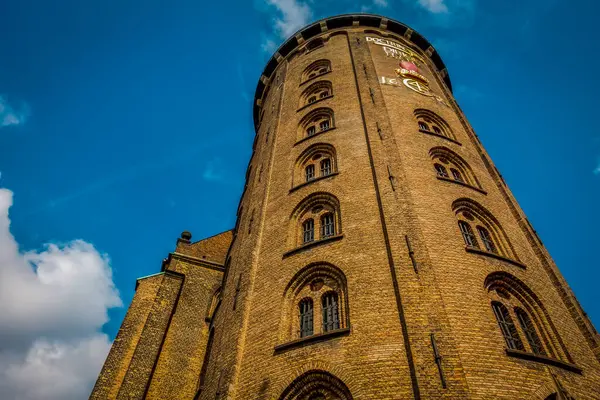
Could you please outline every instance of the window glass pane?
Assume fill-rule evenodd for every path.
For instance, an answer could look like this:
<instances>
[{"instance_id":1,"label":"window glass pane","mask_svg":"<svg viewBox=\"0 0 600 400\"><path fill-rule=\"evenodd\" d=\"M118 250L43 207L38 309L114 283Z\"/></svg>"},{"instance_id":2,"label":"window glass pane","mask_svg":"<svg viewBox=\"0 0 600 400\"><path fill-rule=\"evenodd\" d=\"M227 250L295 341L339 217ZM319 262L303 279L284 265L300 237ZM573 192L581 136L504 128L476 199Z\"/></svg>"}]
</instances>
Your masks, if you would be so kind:
<instances>
[{"instance_id":1,"label":"window glass pane","mask_svg":"<svg viewBox=\"0 0 600 400\"><path fill-rule=\"evenodd\" d=\"M312 127L307 128L307 135L310 136L315 134L316 132L316 128L314 126L310 126Z\"/></svg>"},{"instance_id":2,"label":"window glass pane","mask_svg":"<svg viewBox=\"0 0 600 400\"><path fill-rule=\"evenodd\" d=\"M458 221L459 227L464 240L467 246L477 248L479 247L475 236L470 225L464 221Z\"/></svg>"},{"instance_id":3,"label":"window glass pane","mask_svg":"<svg viewBox=\"0 0 600 400\"><path fill-rule=\"evenodd\" d=\"M300 320L300 337L304 337L309 336L313 334L313 303L311 299L305 299L300 302L299 306Z\"/></svg>"},{"instance_id":4,"label":"window glass pane","mask_svg":"<svg viewBox=\"0 0 600 400\"><path fill-rule=\"evenodd\" d=\"M440 164L434 164L435 170L436 168L437 175L441 177L448 178L448 174L446 168Z\"/></svg>"},{"instance_id":5,"label":"window glass pane","mask_svg":"<svg viewBox=\"0 0 600 400\"><path fill-rule=\"evenodd\" d=\"M325 159L320 162L321 169L321 175L324 176L331 174L331 160L329 159Z\"/></svg>"},{"instance_id":6,"label":"window glass pane","mask_svg":"<svg viewBox=\"0 0 600 400\"><path fill-rule=\"evenodd\" d=\"M438 134L442 134L442 133L439 127L435 126L432 127L432 128L434 132Z\"/></svg>"},{"instance_id":7,"label":"window glass pane","mask_svg":"<svg viewBox=\"0 0 600 400\"><path fill-rule=\"evenodd\" d=\"M308 181L312 180L315 176L315 169L314 165L310 164L312 165L308 165L305 170L306 181Z\"/></svg>"},{"instance_id":8,"label":"window glass pane","mask_svg":"<svg viewBox=\"0 0 600 400\"><path fill-rule=\"evenodd\" d=\"M333 214L329 213L324 215L321 219L322 229L322 237L326 237L333 236L335 233L334 220Z\"/></svg>"},{"instance_id":9,"label":"window glass pane","mask_svg":"<svg viewBox=\"0 0 600 400\"><path fill-rule=\"evenodd\" d=\"M326 332L338 329L340 328L339 319L338 308L337 293L333 292L325 294L322 299L323 319L323 331Z\"/></svg>"},{"instance_id":10,"label":"window glass pane","mask_svg":"<svg viewBox=\"0 0 600 400\"><path fill-rule=\"evenodd\" d=\"M457 181L465 183L464 182L464 181L461 174L458 170L452 168L451 171L452 174L454 179Z\"/></svg>"},{"instance_id":11,"label":"window glass pane","mask_svg":"<svg viewBox=\"0 0 600 400\"><path fill-rule=\"evenodd\" d=\"M519 308L515 308L515 313L519 322L519 324L526 336L526 338L534 354L542 355L546 355L545 351L538 336L532 321L527 313L523 310Z\"/></svg>"},{"instance_id":12,"label":"window glass pane","mask_svg":"<svg viewBox=\"0 0 600 400\"><path fill-rule=\"evenodd\" d=\"M325 120L320 123L320 129L323 131L329 129L330 125L329 120Z\"/></svg>"},{"instance_id":13,"label":"window glass pane","mask_svg":"<svg viewBox=\"0 0 600 400\"><path fill-rule=\"evenodd\" d=\"M480 226L477 227L477 228L479 235L486 250L493 253L497 253L497 249L494 243L488 230Z\"/></svg>"},{"instance_id":14,"label":"window glass pane","mask_svg":"<svg viewBox=\"0 0 600 400\"><path fill-rule=\"evenodd\" d=\"M498 323L506 342L508 349L524 350L524 348L507 308L502 304L497 302L493 302L492 307Z\"/></svg>"},{"instance_id":15,"label":"window glass pane","mask_svg":"<svg viewBox=\"0 0 600 400\"><path fill-rule=\"evenodd\" d=\"M419 129L424 130L429 130L428 125L425 123L421 121L419 121L418 126L419 124Z\"/></svg>"},{"instance_id":16,"label":"window glass pane","mask_svg":"<svg viewBox=\"0 0 600 400\"><path fill-rule=\"evenodd\" d=\"M314 239L314 221L313 219L309 219L303 223L303 242L305 243L312 242Z\"/></svg>"},{"instance_id":17,"label":"window glass pane","mask_svg":"<svg viewBox=\"0 0 600 400\"><path fill-rule=\"evenodd\" d=\"M308 102L309 104L312 103L316 102L317 99L316 96L311 96L310 98L309 96Z\"/></svg>"}]
</instances>

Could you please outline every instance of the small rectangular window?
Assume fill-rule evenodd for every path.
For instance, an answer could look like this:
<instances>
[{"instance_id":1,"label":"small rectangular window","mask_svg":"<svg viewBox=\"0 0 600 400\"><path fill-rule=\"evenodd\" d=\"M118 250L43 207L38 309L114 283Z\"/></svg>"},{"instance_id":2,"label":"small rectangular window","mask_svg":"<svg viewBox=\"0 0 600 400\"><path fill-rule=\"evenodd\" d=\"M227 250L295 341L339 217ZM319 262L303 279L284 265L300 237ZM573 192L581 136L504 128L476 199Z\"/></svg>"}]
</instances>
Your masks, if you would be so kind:
<instances>
[{"instance_id":1,"label":"small rectangular window","mask_svg":"<svg viewBox=\"0 0 600 400\"><path fill-rule=\"evenodd\" d=\"M307 134L308 136L312 136L312 135L316 134L316 130L315 126L310 126L312 127L307 128Z\"/></svg>"},{"instance_id":2,"label":"small rectangular window","mask_svg":"<svg viewBox=\"0 0 600 400\"><path fill-rule=\"evenodd\" d=\"M477 226L477 230L486 250L492 253L497 253L497 249L488 230L480 226Z\"/></svg>"},{"instance_id":3,"label":"small rectangular window","mask_svg":"<svg viewBox=\"0 0 600 400\"><path fill-rule=\"evenodd\" d=\"M479 248L476 238L472 230L471 226L467 223L463 221L459 221L459 226L464 240L467 246L477 248Z\"/></svg>"},{"instance_id":4,"label":"small rectangular window","mask_svg":"<svg viewBox=\"0 0 600 400\"><path fill-rule=\"evenodd\" d=\"M323 131L327 130L331 127L330 126L329 120L325 120L320 123L320 130Z\"/></svg>"},{"instance_id":5,"label":"small rectangular window","mask_svg":"<svg viewBox=\"0 0 600 400\"><path fill-rule=\"evenodd\" d=\"M335 230L334 219L333 214L329 213L329 214L324 215L321 220L322 228L322 237L324 238L335 235Z\"/></svg>"},{"instance_id":6,"label":"small rectangular window","mask_svg":"<svg viewBox=\"0 0 600 400\"><path fill-rule=\"evenodd\" d=\"M340 329L337 294L335 292L331 292L324 295L322 300L323 320L323 331L326 332L334 330Z\"/></svg>"},{"instance_id":7,"label":"small rectangular window","mask_svg":"<svg viewBox=\"0 0 600 400\"><path fill-rule=\"evenodd\" d=\"M454 179L455 180L459 182L464 183L464 180L461 174L458 170L452 168L451 171L452 174Z\"/></svg>"},{"instance_id":8,"label":"small rectangular window","mask_svg":"<svg viewBox=\"0 0 600 400\"><path fill-rule=\"evenodd\" d=\"M308 243L314 241L314 221L313 219L309 219L303 223L303 241L304 243Z\"/></svg>"}]
</instances>

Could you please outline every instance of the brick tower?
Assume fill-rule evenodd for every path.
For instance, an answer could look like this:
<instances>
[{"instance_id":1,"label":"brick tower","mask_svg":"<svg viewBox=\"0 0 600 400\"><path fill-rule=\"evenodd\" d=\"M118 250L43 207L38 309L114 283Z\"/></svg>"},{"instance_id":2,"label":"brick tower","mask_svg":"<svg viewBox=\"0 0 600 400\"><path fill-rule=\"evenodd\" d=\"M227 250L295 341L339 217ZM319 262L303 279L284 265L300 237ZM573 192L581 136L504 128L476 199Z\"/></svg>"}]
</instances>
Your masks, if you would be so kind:
<instances>
[{"instance_id":1,"label":"brick tower","mask_svg":"<svg viewBox=\"0 0 600 400\"><path fill-rule=\"evenodd\" d=\"M193 244L185 232L159 274L139 280L136 294L93 392L93 399L278 399L282 400L415 399L600 399L600 338L509 190L454 99L448 73L438 53L421 35L399 22L381 16L358 14L332 17L307 26L283 44L268 63L260 79L253 104L256 134L235 229Z\"/></svg>"}]
</instances>

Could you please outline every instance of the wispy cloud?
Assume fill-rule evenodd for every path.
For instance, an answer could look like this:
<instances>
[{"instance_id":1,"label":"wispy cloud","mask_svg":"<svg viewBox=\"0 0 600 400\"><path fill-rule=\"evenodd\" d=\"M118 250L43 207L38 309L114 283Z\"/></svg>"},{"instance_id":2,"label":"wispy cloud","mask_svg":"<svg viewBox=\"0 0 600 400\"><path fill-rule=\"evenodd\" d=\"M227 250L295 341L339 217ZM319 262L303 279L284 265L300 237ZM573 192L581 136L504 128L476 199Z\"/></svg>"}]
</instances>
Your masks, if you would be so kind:
<instances>
[{"instance_id":1,"label":"wispy cloud","mask_svg":"<svg viewBox=\"0 0 600 400\"><path fill-rule=\"evenodd\" d=\"M600 175L600 160L598 164L598 165L593 171L594 174L596 175Z\"/></svg>"},{"instance_id":2,"label":"wispy cloud","mask_svg":"<svg viewBox=\"0 0 600 400\"><path fill-rule=\"evenodd\" d=\"M8 126L20 125L24 123L29 115L29 109L27 105L23 104L17 109L11 106L6 99L2 96L0 96L0 128Z\"/></svg>"},{"instance_id":3,"label":"wispy cloud","mask_svg":"<svg viewBox=\"0 0 600 400\"><path fill-rule=\"evenodd\" d=\"M445 5L445 0L418 0L418 3L423 7L429 11L433 13L444 13L448 12L448 8L446 4Z\"/></svg>"},{"instance_id":4,"label":"wispy cloud","mask_svg":"<svg viewBox=\"0 0 600 400\"><path fill-rule=\"evenodd\" d=\"M367 3L369 4L363 4L360 9L361 12L369 12L373 11L374 8L380 9L387 8L389 4L388 5L388 0L372 0L374 1Z\"/></svg>"},{"instance_id":5,"label":"wispy cloud","mask_svg":"<svg viewBox=\"0 0 600 400\"><path fill-rule=\"evenodd\" d=\"M277 48L277 42L271 35L276 35L282 40L286 39L298 30L309 23L313 16L313 12L307 3L302 2L298 0L265 0L268 6L268 11L274 24L274 32L264 39L261 45L262 50L271 54Z\"/></svg>"}]
</instances>

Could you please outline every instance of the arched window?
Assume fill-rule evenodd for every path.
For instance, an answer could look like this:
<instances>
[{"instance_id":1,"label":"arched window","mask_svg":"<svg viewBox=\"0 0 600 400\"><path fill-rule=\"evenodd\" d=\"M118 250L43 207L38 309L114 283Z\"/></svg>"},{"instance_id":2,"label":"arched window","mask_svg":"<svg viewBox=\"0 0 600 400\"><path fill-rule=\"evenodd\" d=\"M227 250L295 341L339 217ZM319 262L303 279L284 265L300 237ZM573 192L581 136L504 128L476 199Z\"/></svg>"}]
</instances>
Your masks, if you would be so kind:
<instances>
[{"instance_id":1,"label":"arched window","mask_svg":"<svg viewBox=\"0 0 600 400\"><path fill-rule=\"evenodd\" d=\"M487 276L484 285L488 292L495 317L499 325L508 349L518 350L569 362L573 362L546 309L536 294L523 282L509 273L497 271ZM526 338L525 342L520 338Z\"/></svg>"},{"instance_id":2,"label":"arched window","mask_svg":"<svg viewBox=\"0 0 600 400\"><path fill-rule=\"evenodd\" d=\"M509 313L507 308L502 304L498 302L493 302L492 307L501 331L503 335L507 345L509 349L523 350L524 348L517 331L515 326Z\"/></svg>"},{"instance_id":3,"label":"arched window","mask_svg":"<svg viewBox=\"0 0 600 400\"><path fill-rule=\"evenodd\" d=\"M332 96L333 92L332 83L329 81L317 81L305 89L302 93L300 97L299 107L301 107L317 102L318 100L322 100Z\"/></svg>"},{"instance_id":4,"label":"arched window","mask_svg":"<svg viewBox=\"0 0 600 400\"><path fill-rule=\"evenodd\" d=\"M416 109L414 113L417 123L420 132L434 135L440 137L456 141L454 134L446 121L432 111L424 109Z\"/></svg>"},{"instance_id":5,"label":"arched window","mask_svg":"<svg viewBox=\"0 0 600 400\"><path fill-rule=\"evenodd\" d=\"M319 240L326 239L341 234L341 219L339 203L336 197L328 193L321 192L317 192L310 195L299 203L295 208L291 215L290 236L290 247L293 249L310 241L304 240L308 237L315 239L314 234L307 234L306 231L316 231L321 233ZM319 222L319 227L314 226Z\"/></svg>"},{"instance_id":6,"label":"arched window","mask_svg":"<svg viewBox=\"0 0 600 400\"><path fill-rule=\"evenodd\" d=\"M318 174L320 178L329 176L337 172L336 151L332 145L324 143L317 143L312 145L302 152L296 161L292 175L292 187L294 187L316 179Z\"/></svg>"},{"instance_id":7,"label":"arched window","mask_svg":"<svg viewBox=\"0 0 600 400\"><path fill-rule=\"evenodd\" d=\"M438 176L441 177L448 178L448 174L446 168L442 165L437 163L433 165L436 171Z\"/></svg>"},{"instance_id":8,"label":"arched window","mask_svg":"<svg viewBox=\"0 0 600 400\"><path fill-rule=\"evenodd\" d=\"M458 222L460 230L466 245L470 247L479 248L477 241L477 240L469 223L466 222L462 220L459 220Z\"/></svg>"},{"instance_id":9,"label":"arched window","mask_svg":"<svg viewBox=\"0 0 600 400\"><path fill-rule=\"evenodd\" d=\"M317 108L302 118L299 128L300 134L298 140L306 137L313 136L319 133L327 131L334 127L334 115L332 110L328 108Z\"/></svg>"},{"instance_id":10,"label":"arched window","mask_svg":"<svg viewBox=\"0 0 600 400\"><path fill-rule=\"evenodd\" d=\"M462 198L457 200L452 204L452 208L457 217L460 230L468 251L477 252L480 254L493 254L501 256L518 265L521 265L509 239L499 222L490 212L478 203L470 199ZM471 226L476 226L477 234L477 239ZM478 243L478 239L483 246L482 249Z\"/></svg>"},{"instance_id":11,"label":"arched window","mask_svg":"<svg viewBox=\"0 0 600 400\"><path fill-rule=\"evenodd\" d=\"M343 381L331 374L322 370L310 370L297 377L283 392L277 400L353 400L351 392Z\"/></svg>"},{"instance_id":12,"label":"arched window","mask_svg":"<svg viewBox=\"0 0 600 400\"><path fill-rule=\"evenodd\" d=\"M330 175L332 171L331 164L331 160L330 158L326 158L320 161L320 168L321 176L325 176Z\"/></svg>"},{"instance_id":13,"label":"arched window","mask_svg":"<svg viewBox=\"0 0 600 400\"><path fill-rule=\"evenodd\" d=\"M302 300L299 305L300 327L300 338L313 335L313 300L309 298Z\"/></svg>"},{"instance_id":14,"label":"arched window","mask_svg":"<svg viewBox=\"0 0 600 400\"><path fill-rule=\"evenodd\" d=\"M328 73L331 69L331 62L325 59L321 59L314 62L309 65L304 71L302 75L302 80L303 82L321 75Z\"/></svg>"},{"instance_id":15,"label":"arched window","mask_svg":"<svg viewBox=\"0 0 600 400\"><path fill-rule=\"evenodd\" d=\"M446 147L439 146L431 149L429 153L434 165L438 177L445 180L450 180L467 185L483 193L481 186L469 164L461 157L458 154ZM450 174L447 173L449 168Z\"/></svg>"},{"instance_id":16,"label":"arched window","mask_svg":"<svg viewBox=\"0 0 600 400\"><path fill-rule=\"evenodd\" d=\"M311 219L307 219L303 224L303 243L308 243L314 241L314 221L311 217Z\"/></svg>"},{"instance_id":17,"label":"arched window","mask_svg":"<svg viewBox=\"0 0 600 400\"><path fill-rule=\"evenodd\" d=\"M522 309L518 307L515 307L514 311L522 331L523 331L531 349L534 354L542 355L546 355L545 351L537 333L533 324L528 314Z\"/></svg>"},{"instance_id":18,"label":"arched window","mask_svg":"<svg viewBox=\"0 0 600 400\"><path fill-rule=\"evenodd\" d=\"M305 171L306 181L310 181L310 180L314 179L315 175L315 168L314 164L311 164L306 166Z\"/></svg>"},{"instance_id":19,"label":"arched window","mask_svg":"<svg viewBox=\"0 0 600 400\"><path fill-rule=\"evenodd\" d=\"M477 230L478 232L485 249L490 252L493 253L497 253L497 249L489 232L487 229L481 226L477 226Z\"/></svg>"},{"instance_id":20,"label":"arched window","mask_svg":"<svg viewBox=\"0 0 600 400\"><path fill-rule=\"evenodd\" d=\"M334 292L329 292L324 294L322 298L323 325L323 332L326 332L339 329L340 327L339 320L338 305L337 294Z\"/></svg>"},{"instance_id":21,"label":"arched window","mask_svg":"<svg viewBox=\"0 0 600 400\"><path fill-rule=\"evenodd\" d=\"M284 305L282 309L282 320L280 324L279 340L282 344L312 335L325 333L349 327L348 312L347 289L346 278L340 269L328 263L315 263L302 268L292 279L286 288L284 295Z\"/></svg>"},{"instance_id":22,"label":"arched window","mask_svg":"<svg viewBox=\"0 0 600 400\"><path fill-rule=\"evenodd\" d=\"M321 218L321 237L324 238L329 237L335 235L335 226L334 217L332 213L326 213L328 214L324 214Z\"/></svg>"},{"instance_id":23,"label":"arched window","mask_svg":"<svg viewBox=\"0 0 600 400\"><path fill-rule=\"evenodd\" d=\"M450 169L453 179L459 182L464 183L464 180L461 173L457 169L453 168Z\"/></svg>"}]
</instances>

